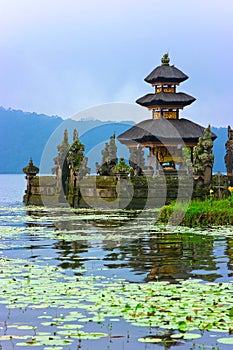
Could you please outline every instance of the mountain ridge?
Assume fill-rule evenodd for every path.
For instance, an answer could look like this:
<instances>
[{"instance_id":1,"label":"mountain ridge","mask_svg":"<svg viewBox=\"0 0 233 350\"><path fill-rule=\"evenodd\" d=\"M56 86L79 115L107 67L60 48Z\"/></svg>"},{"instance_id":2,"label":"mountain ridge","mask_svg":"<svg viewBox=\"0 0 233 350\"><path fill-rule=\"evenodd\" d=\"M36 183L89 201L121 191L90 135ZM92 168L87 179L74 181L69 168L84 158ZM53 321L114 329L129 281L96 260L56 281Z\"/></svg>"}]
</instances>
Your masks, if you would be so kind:
<instances>
[{"instance_id":1,"label":"mountain ridge","mask_svg":"<svg viewBox=\"0 0 233 350\"><path fill-rule=\"evenodd\" d=\"M41 157L49 141L52 139L52 143L48 153L50 158L49 162L43 172L51 173L51 169L53 166L53 159L57 153L57 146L62 142L64 129L68 128L70 143L72 139L73 128L77 129L81 140L86 147L86 151L90 153L88 156L92 165L92 172L95 161L100 161L101 157L101 150L104 146L104 142L108 141L110 136L115 132L117 136L135 123L132 121L119 122L115 121L103 121L96 119L88 119L80 118L80 120L64 119L58 116L50 116L33 112L28 112L0 107L0 152L1 156L0 169L0 174L22 174L22 168L27 165L31 156L36 165L40 166ZM225 149L225 143L227 139L227 128L222 127L218 128L213 126L211 129L218 137L214 143L213 151L215 156L214 168L214 172L225 172L225 165L224 161ZM94 155L89 152L93 149L97 143L98 147L94 151ZM119 151L124 153L122 146L118 143Z\"/></svg>"}]
</instances>

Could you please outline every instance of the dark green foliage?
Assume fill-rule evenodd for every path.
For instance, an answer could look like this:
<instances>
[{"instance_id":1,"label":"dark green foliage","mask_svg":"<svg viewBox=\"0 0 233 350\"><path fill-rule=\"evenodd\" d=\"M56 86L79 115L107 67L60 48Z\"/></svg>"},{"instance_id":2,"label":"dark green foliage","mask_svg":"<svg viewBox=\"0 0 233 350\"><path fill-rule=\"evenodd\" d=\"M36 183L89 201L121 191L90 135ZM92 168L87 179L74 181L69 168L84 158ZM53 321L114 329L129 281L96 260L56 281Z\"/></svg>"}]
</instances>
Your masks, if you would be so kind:
<instances>
[{"instance_id":1,"label":"dark green foliage","mask_svg":"<svg viewBox=\"0 0 233 350\"><path fill-rule=\"evenodd\" d=\"M117 175L125 176L129 176L131 173L132 175L133 169L125 163L124 158L121 158L119 163L115 166L113 168L113 172Z\"/></svg>"},{"instance_id":2,"label":"dark green foliage","mask_svg":"<svg viewBox=\"0 0 233 350\"><path fill-rule=\"evenodd\" d=\"M229 186L228 189L230 193L229 201L232 207L233 207L233 187Z\"/></svg>"},{"instance_id":3,"label":"dark green foliage","mask_svg":"<svg viewBox=\"0 0 233 350\"><path fill-rule=\"evenodd\" d=\"M70 170L73 174L75 177L76 175L79 180L81 179L88 174L90 174L90 168L87 166L88 158L84 156L85 147L81 142L78 137L78 134L76 128L74 131L74 141L69 150L67 154L67 161Z\"/></svg>"},{"instance_id":4,"label":"dark green foliage","mask_svg":"<svg viewBox=\"0 0 233 350\"><path fill-rule=\"evenodd\" d=\"M78 171L84 158L84 151L85 147L84 146L80 141L79 139L76 139L70 147L68 152L67 155L67 161L70 166L75 172Z\"/></svg>"}]
</instances>

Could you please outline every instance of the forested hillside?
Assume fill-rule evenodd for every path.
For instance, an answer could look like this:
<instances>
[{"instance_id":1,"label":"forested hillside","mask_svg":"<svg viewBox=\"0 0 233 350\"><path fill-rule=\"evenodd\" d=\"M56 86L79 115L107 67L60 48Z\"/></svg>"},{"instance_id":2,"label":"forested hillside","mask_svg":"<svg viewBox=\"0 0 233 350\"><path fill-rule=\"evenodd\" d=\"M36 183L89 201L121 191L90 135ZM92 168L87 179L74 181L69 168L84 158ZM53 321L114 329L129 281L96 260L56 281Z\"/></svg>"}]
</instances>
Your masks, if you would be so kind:
<instances>
[{"instance_id":1,"label":"forested hillside","mask_svg":"<svg viewBox=\"0 0 233 350\"><path fill-rule=\"evenodd\" d=\"M50 159L44 170L45 173L50 173L53 166L53 159L57 154L57 146L62 142L64 129L68 129L70 144L72 141L73 128L77 128L81 140L85 146L87 152L99 145L99 152L93 152L90 156L90 162L93 164L101 159L101 148L113 133L119 134L126 130L133 122L120 123L112 122L103 122L99 120L80 120L76 121L71 119L65 120L57 116L47 116L42 114L30 113L17 110L6 110L0 106L0 153L1 157L0 168L0 173L16 173L22 173L22 168L27 165L31 156L35 165L39 166L44 148ZM47 148L46 146L47 142L52 140Z\"/></svg>"},{"instance_id":2,"label":"forested hillside","mask_svg":"<svg viewBox=\"0 0 233 350\"><path fill-rule=\"evenodd\" d=\"M134 122L103 122L99 120L83 120L75 121L70 119L65 121L61 117L55 116L49 116L42 114L30 113L17 110L5 109L0 106L0 153L1 157L0 168L0 173L22 173L22 169L28 162L31 156L35 164L39 167L42 153L53 134L53 141L50 147L50 160L45 171L50 173L53 163L53 159L56 155L57 151L57 145L62 141L64 128L67 128L70 136L70 142L72 142L72 132L75 127L81 136L80 138L86 148L86 153L90 152L89 158L92 168L95 161L100 161L101 155L101 148L106 140L115 132L117 136L131 126ZM225 154L225 144L227 137L227 128L217 128L213 127L212 130L218 137L214 145L215 162L214 165L214 172L225 172L224 156ZM95 150L96 144L98 146Z\"/></svg>"}]
</instances>

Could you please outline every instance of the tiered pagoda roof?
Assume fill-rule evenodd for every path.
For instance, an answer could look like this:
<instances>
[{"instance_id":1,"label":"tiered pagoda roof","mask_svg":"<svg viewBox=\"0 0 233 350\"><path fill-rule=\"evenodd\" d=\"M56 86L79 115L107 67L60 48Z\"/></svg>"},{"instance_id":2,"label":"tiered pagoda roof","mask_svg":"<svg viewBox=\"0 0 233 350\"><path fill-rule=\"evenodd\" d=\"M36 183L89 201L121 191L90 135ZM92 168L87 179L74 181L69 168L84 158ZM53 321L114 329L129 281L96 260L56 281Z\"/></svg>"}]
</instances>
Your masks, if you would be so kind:
<instances>
[{"instance_id":1,"label":"tiered pagoda roof","mask_svg":"<svg viewBox=\"0 0 233 350\"><path fill-rule=\"evenodd\" d=\"M173 65L171 66L168 64L162 63L162 65L157 67L144 79L147 83L154 84L158 84L167 82L174 83L180 83L188 79L188 76L185 74L180 70Z\"/></svg>"},{"instance_id":2,"label":"tiered pagoda roof","mask_svg":"<svg viewBox=\"0 0 233 350\"><path fill-rule=\"evenodd\" d=\"M195 101L195 98L185 93L179 92L180 93L164 92L160 92L158 93L152 94L148 94L136 100L137 103L141 105L149 108L150 107L168 107L177 108L181 109L186 106L189 105Z\"/></svg>"},{"instance_id":3,"label":"tiered pagoda roof","mask_svg":"<svg viewBox=\"0 0 233 350\"><path fill-rule=\"evenodd\" d=\"M172 118L169 122L163 119L151 119L145 120L132 127L128 130L120 135L117 139L123 144L132 145L136 143L143 144L148 144L153 143L158 144L167 143L171 144L182 141L190 145L194 145L198 143L199 137L203 137L205 128L187 119L182 118L177 120ZM216 135L213 133L211 133L212 140L216 140Z\"/></svg>"},{"instance_id":4,"label":"tiered pagoda roof","mask_svg":"<svg viewBox=\"0 0 233 350\"><path fill-rule=\"evenodd\" d=\"M166 53L161 60L161 65L155 68L145 79L145 81L151 84L155 88L155 92L147 94L136 101L139 104L152 110L152 119L146 120L132 127L128 130L120 135L119 134L118 140L122 143L130 145L137 143L147 146L151 143L158 145L162 143L175 143L182 138L184 142L192 146L198 143L198 139L204 135L204 127L183 118L179 119L179 110L195 101L195 98L183 92L176 92L176 87L182 82L188 79L188 76L174 66L169 64L170 60ZM216 135L212 133L212 139L216 139Z\"/></svg>"},{"instance_id":5,"label":"tiered pagoda roof","mask_svg":"<svg viewBox=\"0 0 233 350\"><path fill-rule=\"evenodd\" d=\"M176 86L182 82L188 79L187 75L173 65L171 66L169 65L170 59L166 53L161 60L162 64L154 69L144 80L149 83L155 86L155 93L149 93L139 99L135 102L150 109L161 110L165 108L178 110L194 102L195 98L185 93L179 92L178 94L176 91ZM174 118L178 118L178 112L172 117Z\"/></svg>"}]
</instances>

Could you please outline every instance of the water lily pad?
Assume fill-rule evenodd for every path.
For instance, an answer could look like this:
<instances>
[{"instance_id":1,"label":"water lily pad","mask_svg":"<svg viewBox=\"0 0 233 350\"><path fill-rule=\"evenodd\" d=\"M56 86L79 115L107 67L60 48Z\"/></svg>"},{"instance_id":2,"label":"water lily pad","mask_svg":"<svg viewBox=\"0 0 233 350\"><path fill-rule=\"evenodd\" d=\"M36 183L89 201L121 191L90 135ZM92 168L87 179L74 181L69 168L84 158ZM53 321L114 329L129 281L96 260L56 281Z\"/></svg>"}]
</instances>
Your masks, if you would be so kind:
<instances>
[{"instance_id":1,"label":"water lily pad","mask_svg":"<svg viewBox=\"0 0 233 350\"><path fill-rule=\"evenodd\" d=\"M16 346L28 347L28 346L32 347L30 346L35 347L33 346L37 347L42 344L37 343L33 343L23 342L19 342L21 343L16 343Z\"/></svg>"},{"instance_id":2,"label":"water lily pad","mask_svg":"<svg viewBox=\"0 0 233 350\"><path fill-rule=\"evenodd\" d=\"M183 335L183 339L188 340L201 338L201 335L199 334L191 333L187 333Z\"/></svg>"},{"instance_id":3,"label":"water lily pad","mask_svg":"<svg viewBox=\"0 0 233 350\"><path fill-rule=\"evenodd\" d=\"M0 341L10 340L14 337L11 335L4 335L0 336Z\"/></svg>"},{"instance_id":4,"label":"water lily pad","mask_svg":"<svg viewBox=\"0 0 233 350\"><path fill-rule=\"evenodd\" d=\"M176 334L173 334L169 337L173 339L178 339L183 338L184 335L180 333Z\"/></svg>"},{"instance_id":5,"label":"water lily pad","mask_svg":"<svg viewBox=\"0 0 233 350\"><path fill-rule=\"evenodd\" d=\"M19 329L24 330L28 330L38 328L35 326L25 325L21 325L16 327Z\"/></svg>"},{"instance_id":6,"label":"water lily pad","mask_svg":"<svg viewBox=\"0 0 233 350\"><path fill-rule=\"evenodd\" d=\"M145 337L143 338L138 338L139 343L140 342L149 343L159 343L163 341L161 338Z\"/></svg>"},{"instance_id":7,"label":"water lily pad","mask_svg":"<svg viewBox=\"0 0 233 350\"><path fill-rule=\"evenodd\" d=\"M108 334L104 333L92 333L80 332L80 333L76 335L72 335L73 338L86 339L96 339L108 337Z\"/></svg>"},{"instance_id":8,"label":"water lily pad","mask_svg":"<svg viewBox=\"0 0 233 350\"><path fill-rule=\"evenodd\" d=\"M73 324L66 324L62 326L58 326L57 328L60 329L75 330L80 329L84 327L83 325Z\"/></svg>"},{"instance_id":9,"label":"water lily pad","mask_svg":"<svg viewBox=\"0 0 233 350\"><path fill-rule=\"evenodd\" d=\"M217 339L217 342L220 343L224 344L233 345L233 337L228 337L230 338L221 338Z\"/></svg>"},{"instance_id":10,"label":"water lily pad","mask_svg":"<svg viewBox=\"0 0 233 350\"><path fill-rule=\"evenodd\" d=\"M209 329L208 330L208 331L215 332L221 332L225 333L228 332L228 329L221 329L213 327Z\"/></svg>"}]
</instances>

